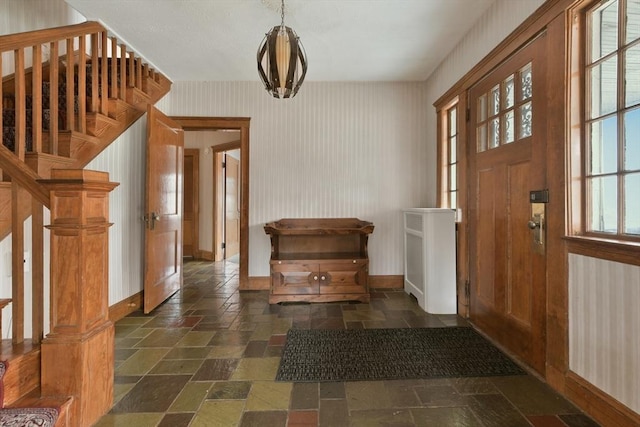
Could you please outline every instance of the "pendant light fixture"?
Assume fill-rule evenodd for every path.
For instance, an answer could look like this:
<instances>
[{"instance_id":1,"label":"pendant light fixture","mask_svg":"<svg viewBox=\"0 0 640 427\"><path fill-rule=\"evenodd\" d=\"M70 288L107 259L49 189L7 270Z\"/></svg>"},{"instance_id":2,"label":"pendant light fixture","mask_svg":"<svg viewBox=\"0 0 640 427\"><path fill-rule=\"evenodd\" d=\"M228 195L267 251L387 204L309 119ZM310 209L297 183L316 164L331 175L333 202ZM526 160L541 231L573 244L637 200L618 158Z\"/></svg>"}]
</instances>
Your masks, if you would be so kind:
<instances>
[{"instance_id":1,"label":"pendant light fixture","mask_svg":"<svg viewBox=\"0 0 640 427\"><path fill-rule=\"evenodd\" d=\"M304 49L297 35L291 28L284 25L284 0L281 0L281 24L272 28L266 35L259 47L257 55L258 71L267 91L277 98L291 98L295 96L304 80L307 70L307 61Z\"/></svg>"}]
</instances>

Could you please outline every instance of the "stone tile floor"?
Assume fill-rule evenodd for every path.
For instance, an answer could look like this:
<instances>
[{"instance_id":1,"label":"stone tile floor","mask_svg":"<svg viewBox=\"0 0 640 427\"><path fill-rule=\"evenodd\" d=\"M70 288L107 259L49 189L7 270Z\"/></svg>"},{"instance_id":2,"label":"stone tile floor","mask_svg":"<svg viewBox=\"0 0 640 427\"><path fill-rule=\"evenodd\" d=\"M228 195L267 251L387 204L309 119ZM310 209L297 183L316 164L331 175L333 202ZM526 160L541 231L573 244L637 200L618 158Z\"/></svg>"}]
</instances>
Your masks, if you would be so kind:
<instances>
[{"instance_id":1,"label":"stone tile floor","mask_svg":"<svg viewBox=\"0 0 640 427\"><path fill-rule=\"evenodd\" d=\"M346 328L439 327L465 325L465 320L453 315L430 315L420 309L415 300L400 290L373 290L371 304L352 304L348 303L268 305L266 292L238 292L237 264L229 262L213 263L193 261L184 264L184 288L147 316L137 311L116 323L114 408L94 425L99 427L112 426L141 427L211 427L238 426L242 427L379 426L589 427L598 425L571 404L533 376L525 376L330 383L284 383L273 381L288 328Z\"/></svg>"}]
</instances>

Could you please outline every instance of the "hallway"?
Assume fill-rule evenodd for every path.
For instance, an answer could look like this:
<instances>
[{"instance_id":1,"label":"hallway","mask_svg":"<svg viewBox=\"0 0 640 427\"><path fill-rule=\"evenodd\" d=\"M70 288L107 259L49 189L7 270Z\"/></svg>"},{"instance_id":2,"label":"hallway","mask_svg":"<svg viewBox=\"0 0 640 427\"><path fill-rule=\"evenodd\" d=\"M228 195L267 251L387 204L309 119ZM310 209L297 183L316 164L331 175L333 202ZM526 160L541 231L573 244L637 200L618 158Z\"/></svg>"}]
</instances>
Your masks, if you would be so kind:
<instances>
[{"instance_id":1,"label":"hallway","mask_svg":"<svg viewBox=\"0 0 640 427\"><path fill-rule=\"evenodd\" d=\"M110 412L99 420L96 426L158 427L208 427L239 426L243 427L372 426L478 426L592 427L598 425L533 376L329 383L286 383L273 381L288 328L375 328L440 327L466 325L463 319L449 315L429 315L422 311L414 300L400 290L372 290L370 304L331 303L325 304L268 305L266 292L238 292L237 263L189 261L184 264L184 288L147 316L139 310L116 323L114 406Z\"/></svg>"}]
</instances>

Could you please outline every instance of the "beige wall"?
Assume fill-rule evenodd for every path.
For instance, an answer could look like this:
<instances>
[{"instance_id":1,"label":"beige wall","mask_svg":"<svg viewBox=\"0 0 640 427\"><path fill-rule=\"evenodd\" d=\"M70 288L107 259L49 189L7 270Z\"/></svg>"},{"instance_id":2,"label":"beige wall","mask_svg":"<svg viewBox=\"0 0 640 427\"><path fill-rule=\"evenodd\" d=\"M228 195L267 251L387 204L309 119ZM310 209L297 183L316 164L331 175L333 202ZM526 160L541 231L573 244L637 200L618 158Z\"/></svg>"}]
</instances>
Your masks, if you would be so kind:
<instances>
[{"instance_id":1,"label":"beige wall","mask_svg":"<svg viewBox=\"0 0 640 427\"><path fill-rule=\"evenodd\" d=\"M425 107L422 96L422 83L344 83L306 82L296 97L290 100L277 100L267 94L261 84L257 82L175 82L171 92L156 105L168 115L190 116L250 117L249 276L269 276L270 242L263 229L264 223L286 217L356 217L374 222L375 228L370 240L371 275L403 275L403 263L401 209L426 205L426 177L433 160L426 157L424 117Z\"/></svg>"}]
</instances>

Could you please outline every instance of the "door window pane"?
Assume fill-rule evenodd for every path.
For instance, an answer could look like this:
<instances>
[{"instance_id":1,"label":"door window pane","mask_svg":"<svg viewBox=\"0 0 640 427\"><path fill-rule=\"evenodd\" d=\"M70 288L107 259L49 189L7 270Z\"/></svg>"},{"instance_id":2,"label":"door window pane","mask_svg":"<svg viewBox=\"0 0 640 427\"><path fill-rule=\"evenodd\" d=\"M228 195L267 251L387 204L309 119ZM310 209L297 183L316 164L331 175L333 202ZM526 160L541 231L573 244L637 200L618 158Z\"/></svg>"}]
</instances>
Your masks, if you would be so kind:
<instances>
[{"instance_id":1,"label":"door window pane","mask_svg":"<svg viewBox=\"0 0 640 427\"><path fill-rule=\"evenodd\" d=\"M478 103L477 108L478 111L477 116L477 122L479 123L485 121L487 117L487 97L484 93L483 95L479 97L477 103Z\"/></svg>"},{"instance_id":2,"label":"door window pane","mask_svg":"<svg viewBox=\"0 0 640 427\"><path fill-rule=\"evenodd\" d=\"M532 97L532 83L533 85L532 76L532 72L531 65L529 62L520 72L520 89L518 101L523 101L528 99Z\"/></svg>"},{"instance_id":3,"label":"door window pane","mask_svg":"<svg viewBox=\"0 0 640 427\"><path fill-rule=\"evenodd\" d=\"M532 105L530 101L519 108L519 124L518 135L519 139L528 137L532 135Z\"/></svg>"},{"instance_id":4,"label":"door window pane","mask_svg":"<svg viewBox=\"0 0 640 427\"><path fill-rule=\"evenodd\" d=\"M589 118L596 118L615 111L617 107L617 56L614 56L592 67L588 75L591 97L591 109Z\"/></svg>"},{"instance_id":5,"label":"door window pane","mask_svg":"<svg viewBox=\"0 0 640 427\"><path fill-rule=\"evenodd\" d=\"M491 90L490 97L490 113L491 115L495 115L499 113L500 111L500 86L496 86Z\"/></svg>"},{"instance_id":6,"label":"door window pane","mask_svg":"<svg viewBox=\"0 0 640 427\"><path fill-rule=\"evenodd\" d=\"M625 105L628 107L640 104L640 43L626 50L624 77L625 81Z\"/></svg>"},{"instance_id":7,"label":"door window pane","mask_svg":"<svg viewBox=\"0 0 640 427\"><path fill-rule=\"evenodd\" d=\"M454 109L449 110L449 135L453 135L457 134L457 109L453 108Z\"/></svg>"},{"instance_id":8,"label":"door window pane","mask_svg":"<svg viewBox=\"0 0 640 427\"><path fill-rule=\"evenodd\" d=\"M505 114L503 118L504 136L504 142L508 144L513 142L515 138L514 137L514 111L510 110Z\"/></svg>"},{"instance_id":9,"label":"door window pane","mask_svg":"<svg viewBox=\"0 0 640 427\"><path fill-rule=\"evenodd\" d=\"M506 109L513 108L515 100L514 76L512 75L505 80L504 85L504 104L505 102L504 108Z\"/></svg>"},{"instance_id":10,"label":"door window pane","mask_svg":"<svg viewBox=\"0 0 640 427\"><path fill-rule=\"evenodd\" d=\"M602 6L594 10L591 16L591 44L592 48L591 53L591 63L605 56L614 51L618 48L618 0L613 0L606 3Z\"/></svg>"},{"instance_id":11,"label":"door window pane","mask_svg":"<svg viewBox=\"0 0 640 427\"><path fill-rule=\"evenodd\" d=\"M618 196L617 193L617 176L609 176L605 177L598 177L590 179L590 190L591 212L590 225L591 231L605 232L610 233L617 233L617 205Z\"/></svg>"},{"instance_id":12,"label":"door window pane","mask_svg":"<svg viewBox=\"0 0 640 427\"><path fill-rule=\"evenodd\" d=\"M640 198L638 195L638 190L640 187L640 173L636 173L625 176L624 186L625 190L625 202L624 218L625 228L624 233L629 234L640 235Z\"/></svg>"},{"instance_id":13,"label":"door window pane","mask_svg":"<svg viewBox=\"0 0 640 427\"><path fill-rule=\"evenodd\" d=\"M477 127L477 150L478 152L482 152L487 150L487 141L486 126L484 123L483 125Z\"/></svg>"},{"instance_id":14,"label":"door window pane","mask_svg":"<svg viewBox=\"0 0 640 427\"><path fill-rule=\"evenodd\" d=\"M458 137L454 136L450 138L449 143L449 163L456 163L457 161L457 138Z\"/></svg>"},{"instance_id":15,"label":"door window pane","mask_svg":"<svg viewBox=\"0 0 640 427\"><path fill-rule=\"evenodd\" d=\"M591 163L590 174L616 173L617 169L617 143L618 145L616 117L612 116L604 120L596 121L590 125L590 135L591 149L590 153Z\"/></svg>"},{"instance_id":16,"label":"door window pane","mask_svg":"<svg viewBox=\"0 0 640 427\"><path fill-rule=\"evenodd\" d=\"M450 171L449 184L450 182L450 190L457 190L457 166L456 164L452 164L449 169Z\"/></svg>"},{"instance_id":17,"label":"door window pane","mask_svg":"<svg viewBox=\"0 0 640 427\"><path fill-rule=\"evenodd\" d=\"M627 112L624 116L625 141L624 142L624 170L629 171L640 170L640 108L635 109ZM637 194L640 194L639 190Z\"/></svg>"},{"instance_id":18,"label":"door window pane","mask_svg":"<svg viewBox=\"0 0 640 427\"><path fill-rule=\"evenodd\" d=\"M499 118L495 118L490 121L489 132L489 148L495 148L499 146L500 138L500 122Z\"/></svg>"}]
</instances>

